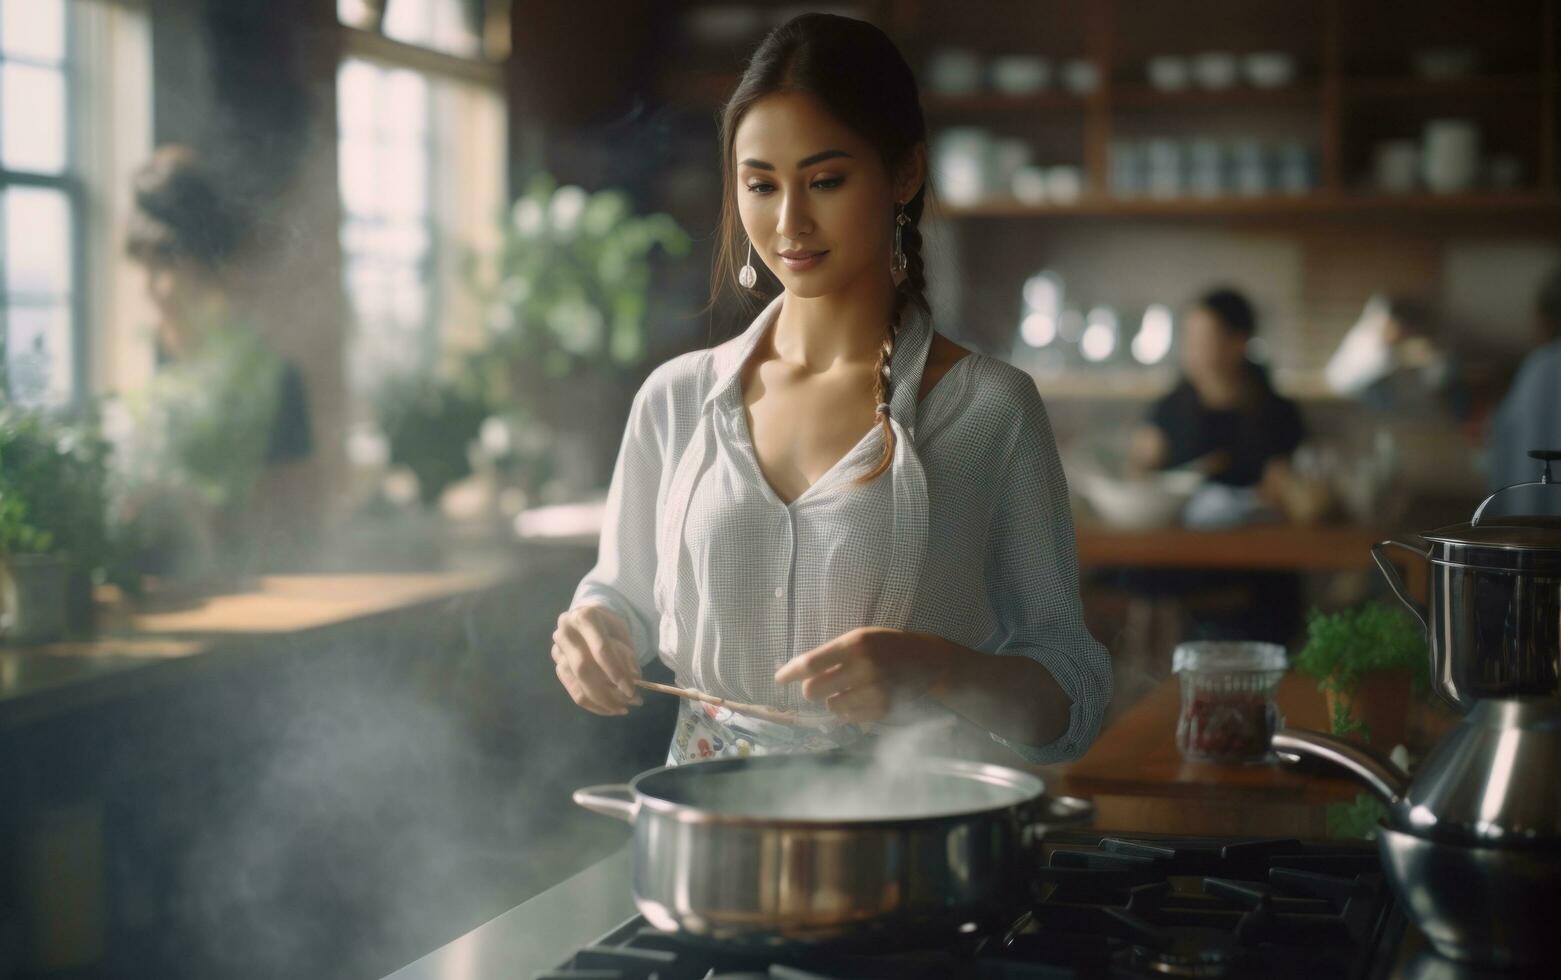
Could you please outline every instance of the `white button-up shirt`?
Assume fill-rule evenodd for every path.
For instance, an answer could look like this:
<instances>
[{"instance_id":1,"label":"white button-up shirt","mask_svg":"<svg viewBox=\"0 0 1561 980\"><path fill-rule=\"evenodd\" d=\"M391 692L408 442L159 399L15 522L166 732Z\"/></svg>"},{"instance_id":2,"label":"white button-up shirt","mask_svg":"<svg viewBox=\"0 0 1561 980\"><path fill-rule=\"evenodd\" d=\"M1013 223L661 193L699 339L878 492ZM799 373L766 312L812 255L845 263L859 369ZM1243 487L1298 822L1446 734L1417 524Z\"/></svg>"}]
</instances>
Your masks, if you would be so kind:
<instances>
[{"instance_id":1,"label":"white button-up shirt","mask_svg":"<svg viewBox=\"0 0 1561 980\"><path fill-rule=\"evenodd\" d=\"M1110 658L1083 626L1067 487L1043 403L1030 376L1005 362L973 352L957 362L918 406L916 399L933 332L927 319L910 309L891 356L891 424L897 440L891 468L866 485L850 484L881 457L884 436L877 423L827 472L789 504L780 500L759 469L742 398L740 369L780 312L783 292L738 336L714 348L683 354L656 368L634 398L606 501L598 562L580 583L570 605L603 604L626 620L641 664L659 656L681 684L733 699L812 714L826 711L801 699L797 685L776 686L771 676L782 664L860 626L878 626L934 634L986 654L1028 656L1048 669L1072 701L1067 733L1046 746L1009 745L1033 762L1059 761L1080 755L1097 734L1111 688Z\"/></svg>"}]
</instances>

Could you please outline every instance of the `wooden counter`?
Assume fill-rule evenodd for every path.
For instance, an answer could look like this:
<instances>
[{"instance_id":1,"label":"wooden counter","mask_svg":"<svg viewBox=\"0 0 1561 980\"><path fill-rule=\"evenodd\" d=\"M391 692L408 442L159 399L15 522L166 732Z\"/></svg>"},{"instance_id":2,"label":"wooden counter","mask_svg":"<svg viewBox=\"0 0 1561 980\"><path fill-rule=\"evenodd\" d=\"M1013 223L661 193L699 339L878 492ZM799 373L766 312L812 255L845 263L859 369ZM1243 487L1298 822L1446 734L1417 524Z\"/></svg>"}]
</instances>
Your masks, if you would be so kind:
<instances>
[{"instance_id":1,"label":"wooden counter","mask_svg":"<svg viewBox=\"0 0 1561 980\"><path fill-rule=\"evenodd\" d=\"M1316 572L1357 570L1374 568L1370 547L1392 535L1379 529L1350 526L1307 526L1291 524L1263 524L1216 530L1200 530L1172 527L1128 531L1080 519L1076 531L1079 565L1089 567L1187 568ZM1424 562L1411 561L1401 566L1411 589L1423 588ZM1403 562L1405 554L1396 548L1389 553L1396 562Z\"/></svg>"},{"instance_id":2,"label":"wooden counter","mask_svg":"<svg viewBox=\"0 0 1561 980\"><path fill-rule=\"evenodd\" d=\"M1179 681L1173 675L1110 725L1080 761L1051 770L1051 779L1065 793L1093 798L1097 808L1097 828L1196 834L1242 834L1319 837L1326 834L1326 805L1353 800L1362 790L1358 783L1342 778L1304 774L1279 764L1240 766L1188 762L1181 757L1174 740L1180 705ZM1282 680L1277 699L1286 725L1327 731L1326 706L1313 678L1292 673Z\"/></svg>"},{"instance_id":3,"label":"wooden counter","mask_svg":"<svg viewBox=\"0 0 1561 980\"><path fill-rule=\"evenodd\" d=\"M180 602L155 598L141 606L112 601L99 607L100 634L89 639L30 646L0 646L0 730L50 714L157 681L173 664L187 670L245 649L260 649L281 636L298 636L392 613L404 613L495 588L514 576L512 570L496 567L488 570L401 574L262 576L233 593L189 598Z\"/></svg>"}]
</instances>

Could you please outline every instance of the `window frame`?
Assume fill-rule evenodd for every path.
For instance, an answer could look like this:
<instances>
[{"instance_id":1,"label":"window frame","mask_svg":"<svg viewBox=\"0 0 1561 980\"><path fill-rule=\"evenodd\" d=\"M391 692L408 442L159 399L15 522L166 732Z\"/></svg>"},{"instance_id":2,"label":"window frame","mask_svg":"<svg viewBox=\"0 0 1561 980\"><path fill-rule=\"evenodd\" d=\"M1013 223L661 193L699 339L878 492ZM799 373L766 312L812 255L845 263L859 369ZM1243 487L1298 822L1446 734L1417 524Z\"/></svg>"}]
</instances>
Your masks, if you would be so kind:
<instances>
[{"instance_id":1,"label":"window frame","mask_svg":"<svg viewBox=\"0 0 1561 980\"><path fill-rule=\"evenodd\" d=\"M88 233L87 196L81 169L82 158L81 43L78 6L67 0L63 3L64 23L64 53L59 65L42 65L60 70L64 84L65 142L63 167L59 174L11 170L0 159L0 335L6 360L0 367L9 377L11 353L9 342L12 301L8 284L8 258L4 245L4 193L14 187L32 187L63 192L68 210L70 294L65 307L69 312L70 373L65 407L78 407L87 399L91 365L89 317L91 313L85 284L88 268L86 237ZM0 65L7 63L35 65L40 63L9 57L0 51Z\"/></svg>"}]
</instances>

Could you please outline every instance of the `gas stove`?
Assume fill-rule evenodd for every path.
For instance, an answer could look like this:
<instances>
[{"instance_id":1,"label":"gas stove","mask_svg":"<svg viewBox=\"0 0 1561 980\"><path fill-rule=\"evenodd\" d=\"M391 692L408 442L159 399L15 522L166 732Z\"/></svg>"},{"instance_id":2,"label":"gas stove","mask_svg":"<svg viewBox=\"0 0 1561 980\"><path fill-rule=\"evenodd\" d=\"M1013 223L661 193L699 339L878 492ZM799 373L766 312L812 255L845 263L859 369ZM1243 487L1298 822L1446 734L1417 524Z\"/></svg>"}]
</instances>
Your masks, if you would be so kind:
<instances>
[{"instance_id":1,"label":"gas stove","mask_svg":"<svg viewBox=\"0 0 1561 980\"><path fill-rule=\"evenodd\" d=\"M1182 838L1053 832L1048 836L1028 906L1004 923L963 936L939 947L870 955L815 952L782 958L716 951L652 928L638 915L535 980L749 980L754 977L775 980L962 980L1076 980L1187 977L1376 979L1389 976L1405 926L1382 875L1375 846L1365 842L1305 842L1293 839Z\"/></svg>"}]
</instances>

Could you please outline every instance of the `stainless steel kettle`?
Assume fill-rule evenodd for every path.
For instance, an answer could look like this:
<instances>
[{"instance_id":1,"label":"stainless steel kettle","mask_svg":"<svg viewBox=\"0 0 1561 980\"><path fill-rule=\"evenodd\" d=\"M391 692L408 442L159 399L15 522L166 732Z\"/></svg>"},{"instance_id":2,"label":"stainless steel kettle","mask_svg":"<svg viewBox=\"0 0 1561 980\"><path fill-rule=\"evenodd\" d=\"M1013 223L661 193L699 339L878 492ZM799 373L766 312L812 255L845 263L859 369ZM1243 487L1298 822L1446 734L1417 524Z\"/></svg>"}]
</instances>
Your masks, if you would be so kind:
<instances>
[{"instance_id":1,"label":"stainless steel kettle","mask_svg":"<svg viewBox=\"0 0 1561 980\"><path fill-rule=\"evenodd\" d=\"M1426 549L1389 539L1371 547L1373 558L1395 594L1426 627L1431 659L1431 683L1438 696L1465 713L1481 699L1535 696L1561 697L1561 518L1533 516L1484 517L1485 508L1500 494L1521 487L1553 487L1561 495L1561 484L1552 479L1551 463L1561 459L1561 450L1532 450L1528 455L1544 465L1540 481L1501 488L1481 502L1469 522L1422 533ZM1405 549L1430 565L1429 607L1412 598L1385 552L1389 548Z\"/></svg>"},{"instance_id":2,"label":"stainless steel kettle","mask_svg":"<svg viewBox=\"0 0 1561 980\"><path fill-rule=\"evenodd\" d=\"M1308 755L1340 766L1354 774L1391 808L1388 821L1394 828L1428 840L1461 845L1550 848L1561 846L1561 725L1561 701L1550 697L1483 700L1429 753L1412 781L1397 765L1368 748L1326 734L1296 729L1281 729L1272 736L1271 745L1280 758L1291 762Z\"/></svg>"}]
</instances>

